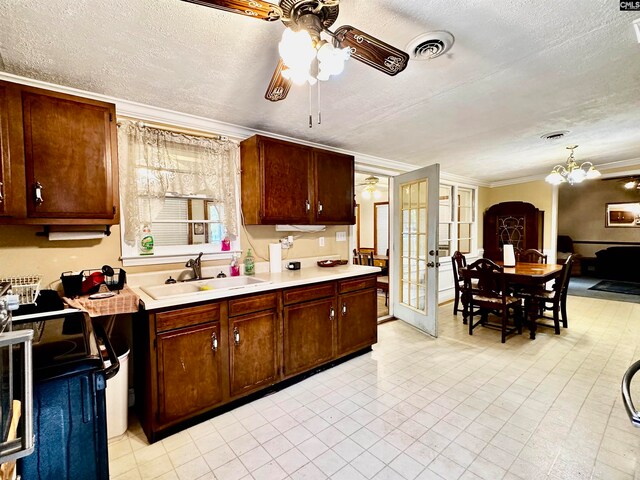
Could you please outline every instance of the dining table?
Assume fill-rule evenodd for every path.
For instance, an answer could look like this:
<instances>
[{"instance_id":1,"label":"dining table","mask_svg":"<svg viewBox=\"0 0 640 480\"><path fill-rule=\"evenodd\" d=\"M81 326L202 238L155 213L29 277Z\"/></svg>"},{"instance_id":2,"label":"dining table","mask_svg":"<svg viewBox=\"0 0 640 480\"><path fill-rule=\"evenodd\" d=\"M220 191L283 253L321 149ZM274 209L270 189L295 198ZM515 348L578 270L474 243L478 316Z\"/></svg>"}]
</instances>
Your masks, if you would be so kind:
<instances>
[{"instance_id":1,"label":"dining table","mask_svg":"<svg viewBox=\"0 0 640 480\"><path fill-rule=\"evenodd\" d=\"M498 261L497 264L503 267L507 283L512 285L516 285L521 291L524 290L532 293L538 290L544 289L546 283L554 280L560 276L564 265L521 262L517 262L515 266L503 266L503 262ZM540 305L535 295L532 295L527 314L528 326L530 334L530 339L535 339Z\"/></svg>"}]
</instances>

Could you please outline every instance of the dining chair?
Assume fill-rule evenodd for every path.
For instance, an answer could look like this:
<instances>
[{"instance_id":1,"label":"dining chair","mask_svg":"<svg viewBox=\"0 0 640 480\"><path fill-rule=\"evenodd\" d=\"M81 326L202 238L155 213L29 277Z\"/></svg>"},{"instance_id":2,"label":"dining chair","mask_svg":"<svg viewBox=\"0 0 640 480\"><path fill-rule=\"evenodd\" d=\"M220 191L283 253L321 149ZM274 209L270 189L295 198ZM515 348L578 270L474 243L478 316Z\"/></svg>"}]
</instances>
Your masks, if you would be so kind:
<instances>
[{"instance_id":1,"label":"dining chair","mask_svg":"<svg viewBox=\"0 0 640 480\"><path fill-rule=\"evenodd\" d=\"M516 252L516 260L518 261L532 263L538 263L547 264L547 255L540 251L536 249L530 249L522 250L518 249Z\"/></svg>"},{"instance_id":2,"label":"dining chair","mask_svg":"<svg viewBox=\"0 0 640 480\"><path fill-rule=\"evenodd\" d=\"M464 314L469 326L469 335L473 335L473 331L476 326L480 325L501 330L501 342L505 343L507 336L513 333L522 334L522 309L520 299L509 294L504 269L488 259L482 258L460 270L464 283L463 292L464 298L463 302ZM500 325L488 323L488 317L491 312L501 317ZM511 312L514 320L514 327L508 328L509 320ZM474 323L475 314L480 314L480 320ZM472 284L473 280L477 280L477 285Z\"/></svg>"},{"instance_id":3,"label":"dining chair","mask_svg":"<svg viewBox=\"0 0 640 480\"><path fill-rule=\"evenodd\" d=\"M361 265L370 266L374 266L373 254L369 252L362 252L364 251L357 252L354 248L354 264Z\"/></svg>"},{"instance_id":4,"label":"dining chair","mask_svg":"<svg viewBox=\"0 0 640 480\"><path fill-rule=\"evenodd\" d=\"M460 272L461 269L467 266L466 257L459 251L455 251L451 258L452 271L454 282L454 301L453 314L457 315L458 311L464 310L460 306L460 297L461 291L464 285L464 281ZM466 325L466 318L464 318L464 322Z\"/></svg>"},{"instance_id":5,"label":"dining chair","mask_svg":"<svg viewBox=\"0 0 640 480\"><path fill-rule=\"evenodd\" d=\"M376 277L376 288L382 291L385 295L385 306L388 306L389 281L389 276L382 276L380 275Z\"/></svg>"},{"instance_id":6,"label":"dining chair","mask_svg":"<svg viewBox=\"0 0 640 480\"><path fill-rule=\"evenodd\" d=\"M535 294L536 298L540 303L543 311L552 311L552 317L542 314L540 318L546 318L554 321L554 329L556 334L560 333L559 323L562 316L562 324L563 328L568 328L568 320L566 306L566 299L573 261L573 253L565 261L561 274L555 281L551 290L545 290Z\"/></svg>"}]
</instances>

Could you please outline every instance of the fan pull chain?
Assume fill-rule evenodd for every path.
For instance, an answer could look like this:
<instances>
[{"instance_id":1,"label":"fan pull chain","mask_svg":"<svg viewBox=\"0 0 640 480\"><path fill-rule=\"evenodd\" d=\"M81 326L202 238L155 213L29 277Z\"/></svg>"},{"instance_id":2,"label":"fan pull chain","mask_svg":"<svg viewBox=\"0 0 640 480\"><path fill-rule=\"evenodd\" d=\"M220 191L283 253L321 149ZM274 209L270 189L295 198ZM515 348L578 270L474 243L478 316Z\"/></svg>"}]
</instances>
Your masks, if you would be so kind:
<instances>
[{"instance_id":1,"label":"fan pull chain","mask_svg":"<svg viewBox=\"0 0 640 480\"><path fill-rule=\"evenodd\" d=\"M320 82L319 80L317 83L317 106L318 112L317 110L318 118L318 125L322 125L321 107L321 103Z\"/></svg>"},{"instance_id":2,"label":"fan pull chain","mask_svg":"<svg viewBox=\"0 0 640 480\"><path fill-rule=\"evenodd\" d=\"M313 124L312 101L312 88L313 88L311 84L309 84L309 128L313 128Z\"/></svg>"}]
</instances>

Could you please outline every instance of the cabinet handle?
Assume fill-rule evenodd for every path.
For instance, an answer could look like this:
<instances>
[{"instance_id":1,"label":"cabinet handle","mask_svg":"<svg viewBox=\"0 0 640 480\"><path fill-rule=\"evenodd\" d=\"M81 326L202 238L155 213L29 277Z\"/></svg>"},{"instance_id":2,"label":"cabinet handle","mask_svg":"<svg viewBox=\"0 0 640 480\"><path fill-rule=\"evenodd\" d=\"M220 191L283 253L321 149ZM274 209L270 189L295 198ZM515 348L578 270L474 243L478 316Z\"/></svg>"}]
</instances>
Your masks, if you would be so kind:
<instances>
[{"instance_id":1,"label":"cabinet handle","mask_svg":"<svg viewBox=\"0 0 640 480\"><path fill-rule=\"evenodd\" d=\"M215 332L213 332L211 337L212 341L212 351L217 352L218 348L218 341L217 336Z\"/></svg>"},{"instance_id":2,"label":"cabinet handle","mask_svg":"<svg viewBox=\"0 0 640 480\"><path fill-rule=\"evenodd\" d=\"M0 203L3 203L4 199L3 192L3 184L4 183L0 182Z\"/></svg>"},{"instance_id":3,"label":"cabinet handle","mask_svg":"<svg viewBox=\"0 0 640 480\"><path fill-rule=\"evenodd\" d=\"M321 201L319 201L318 204L318 214L321 214L323 210L323 206Z\"/></svg>"},{"instance_id":4,"label":"cabinet handle","mask_svg":"<svg viewBox=\"0 0 640 480\"><path fill-rule=\"evenodd\" d=\"M36 181L33 188L34 188L34 201L36 206L38 206L45 202L44 201L42 194L43 186L37 181Z\"/></svg>"},{"instance_id":5,"label":"cabinet handle","mask_svg":"<svg viewBox=\"0 0 640 480\"><path fill-rule=\"evenodd\" d=\"M347 305L348 304L344 303L342 305L342 315L345 316L346 316L347 312Z\"/></svg>"},{"instance_id":6,"label":"cabinet handle","mask_svg":"<svg viewBox=\"0 0 640 480\"><path fill-rule=\"evenodd\" d=\"M330 307L330 312L329 319L332 320L335 318L335 310L332 305L331 309Z\"/></svg>"},{"instance_id":7,"label":"cabinet handle","mask_svg":"<svg viewBox=\"0 0 640 480\"><path fill-rule=\"evenodd\" d=\"M233 328L234 342L237 347L240 343L240 336L239 329L236 327Z\"/></svg>"},{"instance_id":8,"label":"cabinet handle","mask_svg":"<svg viewBox=\"0 0 640 480\"><path fill-rule=\"evenodd\" d=\"M309 200L306 200L305 202L306 212L309 212L311 207L310 204Z\"/></svg>"}]
</instances>

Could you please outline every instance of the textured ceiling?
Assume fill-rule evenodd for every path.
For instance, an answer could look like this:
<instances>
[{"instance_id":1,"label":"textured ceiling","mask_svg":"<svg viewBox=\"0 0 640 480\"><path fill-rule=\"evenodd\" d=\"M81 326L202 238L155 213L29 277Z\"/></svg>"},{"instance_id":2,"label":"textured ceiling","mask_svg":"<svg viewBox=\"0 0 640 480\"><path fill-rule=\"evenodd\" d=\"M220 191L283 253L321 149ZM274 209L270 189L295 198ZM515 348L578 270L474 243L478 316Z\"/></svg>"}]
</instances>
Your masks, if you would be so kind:
<instances>
[{"instance_id":1,"label":"textured ceiling","mask_svg":"<svg viewBox=\"0 0 640 480\"><path fill-rule=\"evenodd\" d=\"M618 12L618 2L611 0L476 0L472 2L461 0L342 0L336 26L351 24L402 49L418 33L448 29L457 39L449 55L425 62L412 62L398 77L389 77L355 61L349 61L343 75L322 84L323 125L308 129L308 89L294 86L285 102L271 103L262 98L277 60L277 44L283 28L282 23L268 23L175 0L3 0L0 4L0 68L6 72L219 120L418 166L439 162L445 172L492 182L547 172L553 165L566 159L565 145L577 143L576 159L600 165L640 158L640 50L631 23L640 13ZM566 139L554 144L539 139L541 134L555 130L571 130Z\"/></svg>"}]
</instances>

